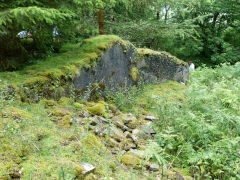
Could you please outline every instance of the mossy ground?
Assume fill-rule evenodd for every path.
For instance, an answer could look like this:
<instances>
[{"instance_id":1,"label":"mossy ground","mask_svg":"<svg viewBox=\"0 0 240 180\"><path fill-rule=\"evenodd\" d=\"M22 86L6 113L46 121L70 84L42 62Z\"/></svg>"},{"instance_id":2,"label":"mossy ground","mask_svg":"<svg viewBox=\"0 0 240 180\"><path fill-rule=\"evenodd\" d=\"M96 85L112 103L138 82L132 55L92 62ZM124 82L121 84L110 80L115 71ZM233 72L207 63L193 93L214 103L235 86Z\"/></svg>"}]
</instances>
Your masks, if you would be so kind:
<instances>
[{"instance_id":1,"label":"mossy ground","mask_svg":"<svg viewBox=\"0 0 240 180\"><path fill-rule=\"evenodd\" d=\"M73 98L69 98L63 97L62 86L77 73L82 68L88 68L88 66L94 66L99 56L109 47L114 43L119 43L126 48L130 43L122 41L118 36L99 36L84 41L82 44L69 44L62 47L61 54L46 59L34 65L27 67L21 71L0 73L0 144L0 179L9 179L13 178L30 179L72 179L77 178L78 174L77 170L80 162L87 162L94 165L96 168L95 174L97 179L101 177L111 177L115 179L154 179L154 173L131 169L124 166L121 161L122 151L114 157L105 144L106 142L94 135L83 126L75 123L77 115L84 110L88 111L92 114L108 117L108 110L110 107L103 102L82 104L74 102ZM146 85L143 89L142 93L135 97L133 108L137 114L145 110L151 112L160 102L155 101L156 97L161 98L176 98L180 100L184 99L183 90L183 86L177 83L170 82L164 85ZM47 99L43 96L37 104L29 98L24 96L29 90L34 88L39 92L46 92L53 91L59 94L59 100ZM15 98L12 92L12 88L19 93ZM22 93L23 97L19 98ZM43 89L44 85L47 89Z\"/></svg>"},{"instance_id":2,"label":"mossy ground","mask_svg":"<svg viewBox=\"0 0 240 180\"><path fill-rule=\"evenodd\" d=\"M72 179L76 178L78 173L76 169L78 168L80 162L87 162L93 164L96 168L95 174L96 178L105 177L111 177L115 179L137 179L141 178L150 179L155 176L153 174L134 169L130 170L121 163L121 151L119 156L113 156L106 146L104 141L90 132L84 126L74 123L69 123L70 119L74 122L77 115L82 109L86 109L100 105L107 106L105 102L94 103L94 102L82 104L76 103L70 98L62 98L58 101L42 99L38 104L33 103L31 104L8 100L2 100L0 108L1 112L0 123L0 155L0 179L7 179L16 175L24 179L57 179L64 174L64 179ZM169 96L174 99L179 89L183 91L183 86L170 82L165 85L149 85L144 88L145 93L138 97L139 104L136 104L136 108L141 108L141 104L148 103L146 94L152 95L166 96L166 93L173 92Z\"/></svg>"},{"instance_id":3,"label":"mossy ground","mask_svg":"<svg viewBox=\"0 0 240 180\"><path fill-rule=\"evenodd\" d=\"M61 48L61 53L52 57L47 58L38 62L38 63L34 65L28 66L24 69L20 71L10 72L0 72L0 87L7 83L11 85L26 84L30 85L31 84L39 83L43 83L49 80L55 79L59 79L63 76L69 77L69 78L76 74L80 68L90 65L94 64L94 62L102 53L105 50L115 43L119 43L126 47L128 43L123 40L117 36L111 35L107 35L105 36L99 36L88 39L78 44L67 44Z\"/></svg>"},{"instance_id":4,"label":"mossy ground","mask_svg":"<svg viewBox=\"0 0 240 180\"><path fill-rule=\"evenodd\" d=\"M49 116L49 113L54 112L53 116L70 116L53 109L62 107L62 105L46 106L42 103L36 104L16 104L12 103L5 103L5 108L1 107L0 128L0 155L0 179L8 179L16 175L24 179L58 179L61 174L64 174L64 179L74 179L76 176L76 170L80 162L88 162L96 166L96 177L112 177L115 171L123 173L121 169L116 168L117 166L121 166L120 162L115 161L111 154L100 139L90 132L78 125L70 125L60 126L52 121L52 116ZM75 108L70 105L64 107L70 112L76 113Z\"/></svg>"},{"instance_id":5,"label":"mossy ground","mask_svg":"<svg viewBox=\"0 0 240 180\"><path fill-rule=\"evenodd\" d=\"M136 112L147 111L154 112L154 110L157 106L161 106L163 103L175 101L182 101L186 98L185 93L186 86L177 82L172 81L168 81L168 82L161 84L155 85L153 84L145 85L142 91L142 93L135 99L136 104L134 108Z\"/></svg>"}]
</instances>

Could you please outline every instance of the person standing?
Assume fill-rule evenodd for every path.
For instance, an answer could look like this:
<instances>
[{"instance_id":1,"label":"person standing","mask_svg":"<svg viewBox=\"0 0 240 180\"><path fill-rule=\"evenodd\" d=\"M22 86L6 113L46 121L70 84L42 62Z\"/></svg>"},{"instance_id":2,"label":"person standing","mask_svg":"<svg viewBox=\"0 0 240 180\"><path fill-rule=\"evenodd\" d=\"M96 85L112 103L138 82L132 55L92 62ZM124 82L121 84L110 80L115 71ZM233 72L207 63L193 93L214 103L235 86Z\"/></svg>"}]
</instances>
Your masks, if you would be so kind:
<instances>
[{"instance_id":1,"label":"person standing","mask_svg":"<svg viewBox=\"0 0 240 180\"><path fill-rule=\"evenodd\" d=\"M189 66L189 70L195 70L195 65L191 62L193 61L190 61L188 62Z\"/></svg>"}]
</instances>

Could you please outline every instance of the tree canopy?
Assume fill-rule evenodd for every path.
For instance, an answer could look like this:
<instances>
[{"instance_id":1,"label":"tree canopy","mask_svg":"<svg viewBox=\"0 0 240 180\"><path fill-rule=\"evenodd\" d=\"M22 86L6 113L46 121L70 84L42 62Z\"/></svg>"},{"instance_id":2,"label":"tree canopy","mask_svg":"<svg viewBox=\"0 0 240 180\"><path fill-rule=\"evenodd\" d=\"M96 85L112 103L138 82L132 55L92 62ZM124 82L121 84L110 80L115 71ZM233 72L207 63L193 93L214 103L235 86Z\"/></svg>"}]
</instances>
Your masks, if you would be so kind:
<instances>
[{"instance_id":1,"label":"tree canopy","mask_svg":"<svg viewBox=\"0 0 240 180\"><path fill-rule=\"evenodd\" d=\"M134 43L138 46L146 47L150 47L154 49L167 51L186 61L190 60L194 61L199 65L203 64L214 65L225 62L236 63L240 56L239 44L240 42L240 2L236 0L202 0L198 1L194 0L143 0L139 1L131 0L88 0L84 1L80 0L18 0L14 1L0 0L0 33L6 36L0 36L0 41L8 41L9 45L1 44L1 50L0 63L3 70L3 64L7 67L12 65L6 62L17 54L22 54L23 62L18 60L22 65L26 59L26 54L31 54L31 56L48 54L50 52L56 51L60 48L61 44L67 41L78 42L85 38L101 33L112 34L116 34ZM17 33L24 30L31 32L33 42L30 45L16 37ZM56 39L52 38L52 30L55 26L58 28L61 40L56 43ZM18 44L12 48L12 44Z\"/></svg>"}]
</instances>

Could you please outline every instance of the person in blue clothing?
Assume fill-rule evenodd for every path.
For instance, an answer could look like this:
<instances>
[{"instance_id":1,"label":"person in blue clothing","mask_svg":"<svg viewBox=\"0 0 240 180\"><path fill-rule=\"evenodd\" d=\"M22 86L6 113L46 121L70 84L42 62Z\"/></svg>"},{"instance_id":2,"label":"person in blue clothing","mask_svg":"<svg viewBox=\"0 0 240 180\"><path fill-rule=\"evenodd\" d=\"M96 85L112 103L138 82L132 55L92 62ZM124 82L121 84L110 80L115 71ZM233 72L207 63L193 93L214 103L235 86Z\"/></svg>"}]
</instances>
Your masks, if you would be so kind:
<instances>
[{"instance_id":1,"label":"person in blue clothing","mask_svg":"<svg viewBox=\"0 0 240 180\"><path fill-rule=\"evenodd\" d=\"M54 37L59 35L58 31L58 27L56 25L53 29L53 35Z\"/></svg>"},{"instance_id":2,"label":"person in blue clothing","mask_svg":"<svg viewBox=\"0 0 240 180\"><path fill-rule=\"evenodd\" d=\"M27 38L27 33L28 35L27 31L22 31L17 34L20 38Z\"/></svg>"}]
</instances>

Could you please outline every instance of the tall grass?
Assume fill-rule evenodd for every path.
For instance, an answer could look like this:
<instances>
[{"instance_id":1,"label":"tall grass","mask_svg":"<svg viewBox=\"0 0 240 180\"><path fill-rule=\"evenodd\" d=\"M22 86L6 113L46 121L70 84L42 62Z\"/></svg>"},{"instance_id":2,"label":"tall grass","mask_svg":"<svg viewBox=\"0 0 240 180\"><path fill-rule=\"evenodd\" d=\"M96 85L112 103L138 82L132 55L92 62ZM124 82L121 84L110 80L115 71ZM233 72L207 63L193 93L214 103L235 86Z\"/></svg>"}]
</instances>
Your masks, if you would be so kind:
<instances>
[{"instance_id":1,"label":"tall grass","mask_svg":"<svg viewBox=\"0 0 240 180\"><path fill-rule=\"evenodd\" d=\"M184 88L171 82L164 85L146 85L142 91L138 89L137 93L131 92L126 95L122 93L116 95L112 102L118 105L123 110L133 111L138 105L144 105L145 110L158 115L159 119L155 123L156 134L155 139L161 152L159 155L167 161L170 168L182 168L186 170L197 179L240 179L240 62L233 66L226 64L220 66L213 69L205 67L198 69L191 73L189 87ZM185 91L185 95L181 94Z\"/></svg>"},{"instance_id":2,"label":"tall grass","mask_svg":"<svg viewBox=\"0 0 240 180\"><path fill-rule=\"evenodd\" d=\"M155 123L158 130L156 138L160 146L165 149L166 153L171 155L170 161L172 166L187 168L197 179L240 179L240 75L240 62L234 66L227 65L225 64L215 69L203 68L197 70L191 74L190 85L186 92L187 98L185 102L162 103L156 110L159 116L159 120Z\"/></svg>"}]
</instances>

